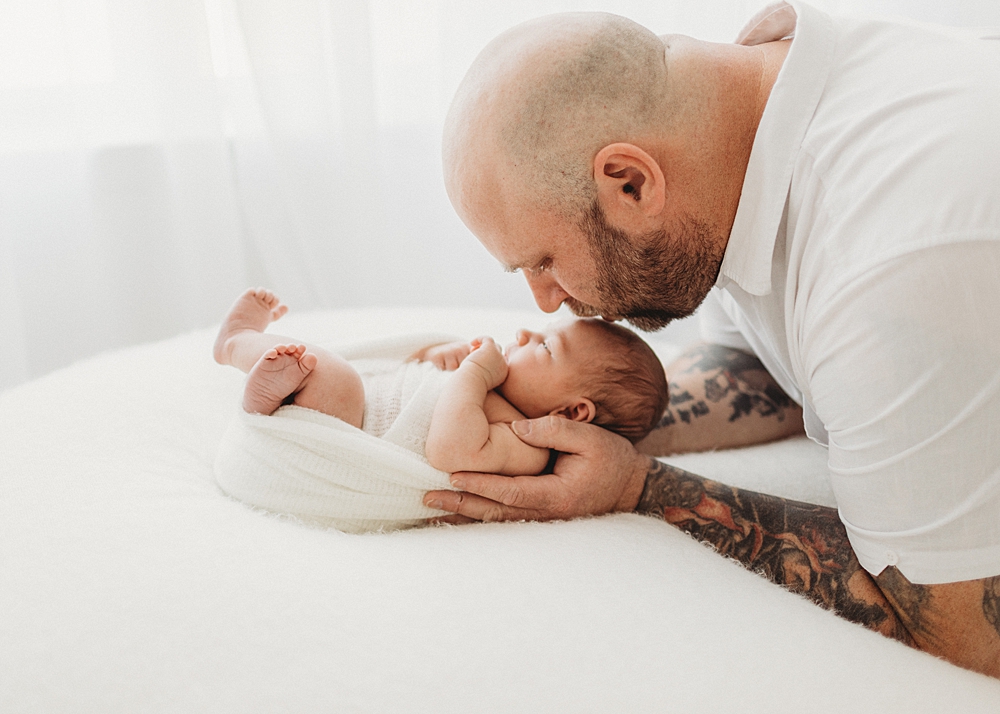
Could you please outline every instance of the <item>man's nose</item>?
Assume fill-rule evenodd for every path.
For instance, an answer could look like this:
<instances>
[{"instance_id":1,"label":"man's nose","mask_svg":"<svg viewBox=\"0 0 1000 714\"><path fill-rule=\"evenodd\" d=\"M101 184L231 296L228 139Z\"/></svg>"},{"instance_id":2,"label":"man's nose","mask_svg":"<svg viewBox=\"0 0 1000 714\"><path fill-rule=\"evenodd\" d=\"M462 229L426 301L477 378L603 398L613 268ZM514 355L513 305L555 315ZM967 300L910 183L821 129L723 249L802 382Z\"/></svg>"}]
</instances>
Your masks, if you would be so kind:
<instances>
[{"instance_id":1,"label":"man's nose","mask_svg":"<svg viewBox=\"0 0 1000 714\"><path fill-rule=\"evenodd\" d=\"M547 313L555 312L566 299L571 297L550 274L534 275L525 270L525 276L537 305L543 311Z\"/></svg>"}]
</instances>

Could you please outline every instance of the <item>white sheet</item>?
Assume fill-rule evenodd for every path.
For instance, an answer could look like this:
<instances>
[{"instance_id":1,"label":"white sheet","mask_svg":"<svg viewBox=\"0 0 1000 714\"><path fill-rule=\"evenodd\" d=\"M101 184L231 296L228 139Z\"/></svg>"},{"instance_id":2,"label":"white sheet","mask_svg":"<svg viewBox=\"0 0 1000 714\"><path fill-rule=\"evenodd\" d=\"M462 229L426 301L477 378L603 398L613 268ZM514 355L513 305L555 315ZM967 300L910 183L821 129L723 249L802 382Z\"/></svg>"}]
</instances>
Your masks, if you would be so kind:
<instances>
[{"instance_id":1,"label":"white sheet","mask_svg":"<svg viewBox=\"0 0 1000 714\"><path fill-rule=\"evenodd\" d=\"M240 395L242 375L210 362L211 330L165 342L111 353L0 395L0 712L642 712L646 711L971 712L1000 711L1000 682L959 669L852 625L728 562L662 522L629 514L554 524L492 524L358 536L316 529L255 511L220 494L210 479L214 447ZM282 332L313 341L357 339L426 329L511 339L515 327L544 325L545 315L462 311L360 310L287 317ZM798 498L829 501L820 448L803 440L748 450L678 458L674 462L713 477Z\"/></svg>"}]
</instances>

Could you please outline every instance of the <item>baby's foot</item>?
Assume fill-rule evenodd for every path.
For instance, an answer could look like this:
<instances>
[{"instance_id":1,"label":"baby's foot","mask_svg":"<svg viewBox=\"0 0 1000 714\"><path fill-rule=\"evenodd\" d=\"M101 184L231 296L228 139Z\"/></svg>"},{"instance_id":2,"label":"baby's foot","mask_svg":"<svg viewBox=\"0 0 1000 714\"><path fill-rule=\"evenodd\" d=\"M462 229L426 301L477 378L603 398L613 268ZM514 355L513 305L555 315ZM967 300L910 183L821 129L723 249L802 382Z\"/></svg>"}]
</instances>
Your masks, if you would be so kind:
<instances>
[{"instance_id":1,"label":"baby's foot","mask_svg":"<svg viewBox=\"0 0 1000 714\"><path fill-rule=\"evenodd\" d=\"M233 337L245 331L263 332L269 324L283 316L289 310L271 291L261 288L246 290L233 305L223 321L213 349L214 359L221 364L230 364L231 342Z\"/></svg>"},{"instance_id":2,"label":"baby's foot","mask_svg":"<svg viewBox=\"0 0 1000 714\"><path fill-rule=\"evenodd\" d=\"M269 415L282 405L289 396L299 391L306 377L313 371L318 361L317 355L306 352L306 345L277 345L263 355L248 374L244 392L243 407L246 412Z\"/></svg>"}]
</instances>

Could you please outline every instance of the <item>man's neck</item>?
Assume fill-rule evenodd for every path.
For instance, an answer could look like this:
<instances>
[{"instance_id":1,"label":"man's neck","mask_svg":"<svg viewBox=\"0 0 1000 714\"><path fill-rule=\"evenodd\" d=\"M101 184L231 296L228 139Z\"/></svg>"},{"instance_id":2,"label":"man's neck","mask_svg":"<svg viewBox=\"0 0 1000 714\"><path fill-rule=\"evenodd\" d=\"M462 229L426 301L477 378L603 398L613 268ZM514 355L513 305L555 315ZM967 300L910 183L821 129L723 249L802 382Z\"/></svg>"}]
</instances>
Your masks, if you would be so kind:
<instances>
[{"instance_id":1,"label":"man's neck","mask_svg":"<svg viewBox=\"0 0 1000 714\"><path fill-rule=\"evenodd\" d=\"M742 61L734 57L726 89L730 91L733 100L727 111L728 117L719 117L730 121L723 124L723 133L729 137L721 143L726 149L728 155L716 157L721 173L716 177L720 184L726 186L727 200L724 207L720 207L727 244L738 206L742 188L757 132L766 106L788 52L791 40L783 40L740 49L745 51Z\"/></svg>"}]
</instances>

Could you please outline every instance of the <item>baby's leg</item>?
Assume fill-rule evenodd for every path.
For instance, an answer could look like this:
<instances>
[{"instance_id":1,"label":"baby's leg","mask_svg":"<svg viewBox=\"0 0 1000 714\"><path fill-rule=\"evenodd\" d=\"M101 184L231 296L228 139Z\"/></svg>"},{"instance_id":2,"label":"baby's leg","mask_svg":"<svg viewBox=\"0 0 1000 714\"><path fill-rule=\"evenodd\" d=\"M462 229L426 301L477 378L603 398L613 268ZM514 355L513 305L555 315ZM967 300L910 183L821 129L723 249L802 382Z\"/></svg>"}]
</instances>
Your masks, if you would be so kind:
<instances>
[{"instance_id":1,"label":"baby's leg","mask_svg":"<svg viewBox=\"0 0 1000 714\"><path fill-rule=\"evenodd\" d=\"M359 375L346 361L328 351L300 344L276 345L264 353L249 373L245 388L243 406L248 413L271 414L281 405L290 403L322 412L338 418L358 428L362 426L365 401L363 386Z\"/></svg>"},{"instance_id":2,"label":"baby's leg","mask_svg":"<svg viewBox=\"0 0 1000 714\"><path fill-rule=\"evenodd\" d=\"M318 361L314 354L306 354L306 347L302 345L276 345L266 352L249 372L244 390L243 407L246 412L269 415L285 402L288 397L298 392L305 378L313 372Z\"/></svg>"},{"instance_id":3,"label":"baby's leg","mask_svg":"<svg viewBox=\"0 0 1000 714\"><path fill-rule=\"evenodd\" d=\"M221 364L232 365L249 374L244 397L244 406L248 412L270 414L283 403L293 403L335 416L359 428L362 423L364 408L364 392L360 377L345 360L323 349L301 344L287 337L263 332L271 322L277 320L287 312L287 308L268 290L259 288L248 290L238 298L222 323L213 351L215 360Z\"/></svg>"},{"instance_id":4,"label":"baby's leg","mask_svg":"<svg viewBox=\"0 0 1000 714\"><path fill-rule=\"evenodd\" d=\"M217 363L234 366L248 373L257 363L263 354L276 345L292 342L289 338L263 333L269 324L283 316L288 310L271 291L260 288L247 290L236 301L223 321L214 346L213 355Z\"/></svg>"}]
</instances>

